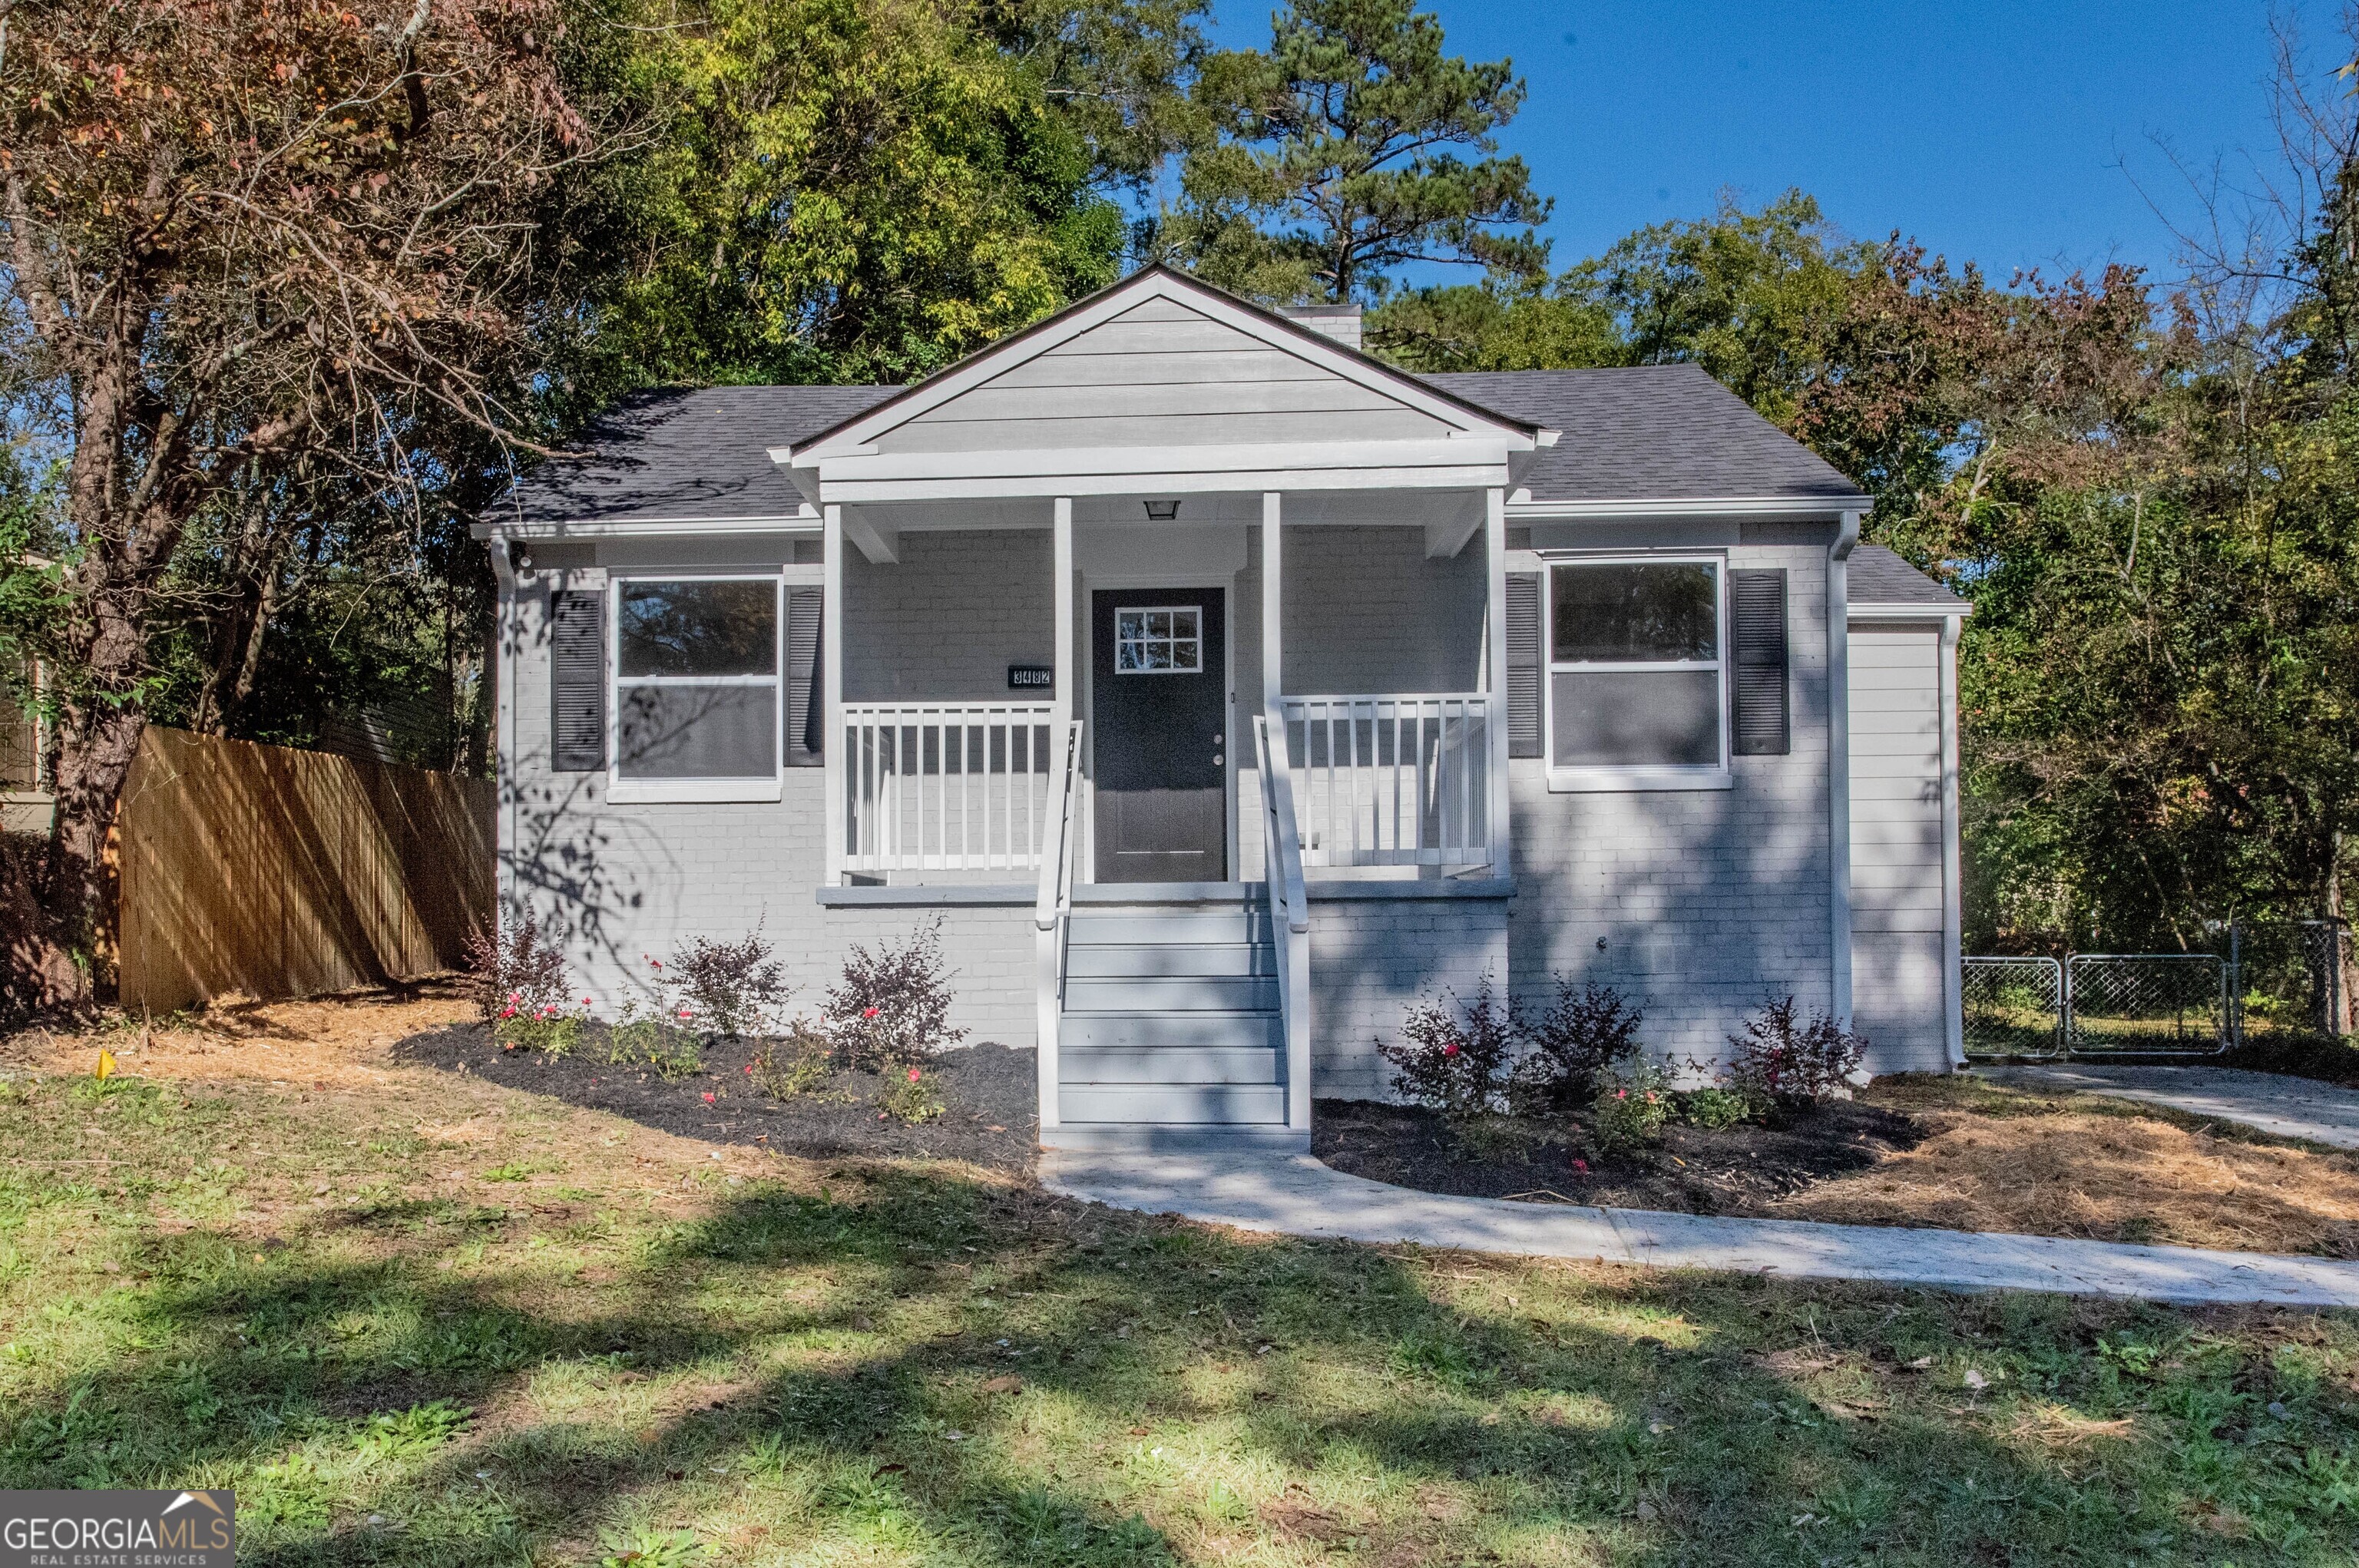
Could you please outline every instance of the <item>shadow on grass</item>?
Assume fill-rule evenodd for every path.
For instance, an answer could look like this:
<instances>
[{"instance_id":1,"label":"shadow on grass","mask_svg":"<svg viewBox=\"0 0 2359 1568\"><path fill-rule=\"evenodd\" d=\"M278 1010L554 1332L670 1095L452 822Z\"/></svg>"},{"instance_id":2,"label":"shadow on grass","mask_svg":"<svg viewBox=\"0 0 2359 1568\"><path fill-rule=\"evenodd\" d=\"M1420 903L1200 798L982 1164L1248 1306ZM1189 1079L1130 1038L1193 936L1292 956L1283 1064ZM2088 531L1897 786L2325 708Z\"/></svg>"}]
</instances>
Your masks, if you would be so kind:
<instances>
[{"instance_id":1,"label":"shadow on grass","mask_svg":"<svg viewBox=\"0 0 2359 1568\"><path fill-rule=\"evenodd\" d=\"M2244 1520L2240 1562L2321 1562L2359 1503L2347 1419L2338 1446L2284 1438L2292 1420L2332 1424L2333 1391L2183 1314L2025 1297L1956 1299L1725 1279L1613 1276L1321 1243L1252 1240L919 1169L881 1164L830 1172L821 1191L714 1185L711 1213L517 1238L479 1210L400 1202L313 1220L261 1253L217 1227L134 1236L117 1260L132 1278L81 1301L78 1347L25 1371L0 1424L0 1486L212 1485L239 1492L245 1563L593 1562L637 1550L643 1565L697 1561L664 1544L683 1526L734 1560L842 1551L974 1563L1144 1563L1234 1553L1266 1537L1296 1554L1357 1553L1389 1562L1581 1559L1720 1563L2116 1561L2122 1552L2217 1543L2197 1517ZM1968 1367L2100 1423L2122 1412L2153 1430L2044 1443L1981 1413Z\"/></svg>"}]
</instances>

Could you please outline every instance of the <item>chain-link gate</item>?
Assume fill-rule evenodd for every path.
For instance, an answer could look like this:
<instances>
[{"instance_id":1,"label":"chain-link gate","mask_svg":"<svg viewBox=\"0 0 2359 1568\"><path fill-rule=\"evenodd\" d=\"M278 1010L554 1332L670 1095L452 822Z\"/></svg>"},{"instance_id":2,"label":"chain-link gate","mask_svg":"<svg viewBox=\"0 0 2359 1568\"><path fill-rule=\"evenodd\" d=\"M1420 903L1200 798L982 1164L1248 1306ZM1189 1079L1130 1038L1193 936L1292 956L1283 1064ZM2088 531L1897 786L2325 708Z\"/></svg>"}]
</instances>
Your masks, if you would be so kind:
<instances>
[{"instance_id":1,"label":"chain-link gate","mask_svg":"<svg viewBox=\"0 0 2359 1568\"><path fill-rule=\"evenodd\" d=\"M1970 957L1962 963L1963 1045L1968 1058L2129 1055L2150 1056L2212 1054L2226 1051L2233 1039L2232 965L2218 954L2076 954L2062 961L2038 957Z\"/></svg>"},{"instance_id":2,"label":"chain-link gate","mask_svg":"<svg viewBox=\"0 0 2359 1568\"><path fill-rule=\"evenodd\" d=\"M2075 955L2066 961L2065 1040L2068 1054L2212 1054L2225 1051L2231 1040L2229 965L2216 954Z\"/></svg>"},{"instance_id":3,"label":"chain-link gate","mask_svg":"<svg viewBox=\"0 0 2359 1568\"><path fill-rule=\"evenodd\" d=\"M2064 975L2060 961L2048 957L1971 957L1963 960L1962 994L1964 1051L1969 1057L2053 1056L2062 1051Z\"/></svg>"}]
</instances>

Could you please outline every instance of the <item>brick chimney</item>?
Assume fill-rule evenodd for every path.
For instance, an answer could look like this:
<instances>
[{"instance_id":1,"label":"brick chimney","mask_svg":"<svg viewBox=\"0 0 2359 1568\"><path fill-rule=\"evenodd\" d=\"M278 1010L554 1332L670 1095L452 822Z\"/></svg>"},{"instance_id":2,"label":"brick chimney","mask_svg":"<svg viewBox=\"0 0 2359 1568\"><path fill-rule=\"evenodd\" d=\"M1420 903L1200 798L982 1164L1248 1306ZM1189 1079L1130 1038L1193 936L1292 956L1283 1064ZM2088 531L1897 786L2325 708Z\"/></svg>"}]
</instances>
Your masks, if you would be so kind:
<instances>
[{"instance_id":1,"label":"brick chimney","mask_svg":"<svg viewBox=\"0 0 2359 1568\"><path fill-rule=\"evenodd\" d=\"M1318 303L1280 308L1278 313L1356 351L1362 349L1362 307L1356 303L1332 304Z\"/></svg>"}]
</instances>

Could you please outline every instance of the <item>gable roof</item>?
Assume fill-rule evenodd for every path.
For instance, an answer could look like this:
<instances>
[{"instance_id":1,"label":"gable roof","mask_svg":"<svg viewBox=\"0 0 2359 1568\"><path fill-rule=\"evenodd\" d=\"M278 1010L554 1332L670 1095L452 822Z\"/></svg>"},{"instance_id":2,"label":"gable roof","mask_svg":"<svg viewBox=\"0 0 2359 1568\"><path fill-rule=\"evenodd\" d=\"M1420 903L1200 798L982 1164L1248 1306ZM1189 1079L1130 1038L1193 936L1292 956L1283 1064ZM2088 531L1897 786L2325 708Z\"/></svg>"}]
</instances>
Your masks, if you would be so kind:
<instances>
[{"instance_id":1,"label":"gable roof","mask_svg":"<svg viewBox=\"0 0 2359 1568\"><path fill-rule=\"evenodd\" d=\"M1857 485L1771 423L1696 364L1570 370L1436 374L1424 379L1467 399L1550 426L1561 433L1555 446L1539 453L1523 480L1534 501L1593 502L1756 499L1866 502Z\"/></svg>"},{"instance_id":2,"label":"gable roof","mask_svg":"<svg viewBox=\"0 0 2359 1568\"><path fill-rule=\"evenodd\" d=\"M1855 547L1848 561L1848 605L1854 614L1883 608L1899 608L1920 614L1928 613L1970 615L1971 604L1886 547L1864 544Z\"/></svg>"},{"instance_id":3,"label":"gable roof","mask_svg":"<svg viewBox=\"0 0 2359 1568\"><path fill-rule=\"evenodd\" d=\"M973 390L1014 366L1158 299L1180 302L1346 378L1386 390L1406 403L1440 406L1456 416L1451 422L1507 427L1528 444L1554 439L1547 424L1476 401L1430 378L1417 376L1288 316L1227 292L1161 262L1154 262L970 354L954 365L797 441L779 441L780 452L793 447L796 463L829 446L859 441Z\"/></svg>"},{"instance_id":4,"label":"gable roof","mask_svg":"<svg viewBox=\"0 0 2359 1568\"><path fill-rule=\"evenodd\" d=\"M734 386L691 390L665 390L634 395L592 423L582 438L587 456L547 459L520 478L495 520L541 526L577 521L736 521L799 516L806 503L794 484L767 456L767 447L826 429L899 392L895 387Z\"/></svg>"}]
</instances>

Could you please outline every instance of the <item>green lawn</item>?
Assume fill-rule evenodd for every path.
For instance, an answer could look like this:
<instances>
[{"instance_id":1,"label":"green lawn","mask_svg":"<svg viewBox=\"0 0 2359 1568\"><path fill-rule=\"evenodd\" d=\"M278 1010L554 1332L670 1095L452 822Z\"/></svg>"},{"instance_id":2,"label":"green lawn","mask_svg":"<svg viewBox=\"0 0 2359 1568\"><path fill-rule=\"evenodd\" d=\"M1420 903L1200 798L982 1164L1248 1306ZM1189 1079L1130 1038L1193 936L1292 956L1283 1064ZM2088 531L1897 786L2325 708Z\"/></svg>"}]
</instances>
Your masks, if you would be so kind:
<instances>
[{"instance_id":1,"label":"green lawn","mask_svg":"<svg viewBox=\"0 0 2359 1568\"><path fill-rule=\"evenodd\" d=\"M2359 1319L2297 1313L2201 1314L2017 1296L1961 1298L1266 1241L1073 1206L973 1171L797 1162L701 1147L473 1081L397 1068L376 1089L13 1078L0 1125L0 1486L234 1486L245 1563L2350 1563L2359 1550Z\"/></svg>"}]
</instances>

